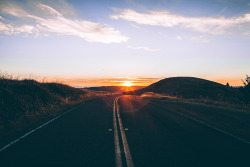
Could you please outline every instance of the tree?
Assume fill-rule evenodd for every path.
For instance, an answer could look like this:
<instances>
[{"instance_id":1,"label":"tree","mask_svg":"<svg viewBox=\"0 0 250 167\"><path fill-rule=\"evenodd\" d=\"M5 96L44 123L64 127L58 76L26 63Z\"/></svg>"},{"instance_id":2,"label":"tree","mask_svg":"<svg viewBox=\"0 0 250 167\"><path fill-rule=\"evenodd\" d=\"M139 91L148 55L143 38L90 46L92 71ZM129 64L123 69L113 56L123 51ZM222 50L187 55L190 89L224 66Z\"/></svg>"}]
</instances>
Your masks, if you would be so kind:
<instances>
[{"instance_id":1,"label":"tree","mask_svg":"<svg viewBox=\"0 0 250 167\"><path fill-rule=\"evenodd\" d=\"M226 86L229 87L230 87L229 83L227 82Z\"/></svg>"},{"instance_id":2,"label":"tree","mask_svg":"<svg viewBox=\"0 0 250 167\"><path fill-rule=\"evenodd\" d=\"M246 78L247 79L243 80L242 81L246 88L247 87L250 85L250 78L247 74L246 77Z\"/></svg>"},{"instance_id":3,"label":"tree","mask_svg":"<svg viewBox=\"0 0 250 167\"><path fill-rule=\"evenodd\" d=\"M245 85L243 89L244 98L246 105L249 103L250 99L250 78L247 74L245 80L242 80L243 84Z\"/></svg>"}]
</instances>

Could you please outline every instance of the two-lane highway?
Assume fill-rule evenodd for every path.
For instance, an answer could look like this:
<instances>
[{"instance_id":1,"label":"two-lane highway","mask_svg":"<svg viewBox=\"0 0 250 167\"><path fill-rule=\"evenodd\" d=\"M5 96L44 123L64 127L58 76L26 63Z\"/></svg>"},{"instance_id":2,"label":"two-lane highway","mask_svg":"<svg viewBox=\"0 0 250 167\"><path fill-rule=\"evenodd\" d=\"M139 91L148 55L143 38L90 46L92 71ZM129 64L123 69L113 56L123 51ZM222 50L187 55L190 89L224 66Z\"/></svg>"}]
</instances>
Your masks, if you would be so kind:
<instances>
[{"instance_id":1,"label":"two-lane highway","mask_svg":"<svg viewBox=\"0 0 250 167\"><path fill-rule=\"evenodd\" d=\"M119 97L111 96L91 100L82 104L53 121L25 137L6 149L0 152L0 166L95 166L99 167L104 166L110 167L117 166L129 166L142 167L146 166L187 167L204 167L208 166L219 167L223 166L228 167L234 166L241 167L250 167L250 149L248 144L234 138L186 117L144 100L135 96L123 96Z\"/></svg>"}]
</instances>

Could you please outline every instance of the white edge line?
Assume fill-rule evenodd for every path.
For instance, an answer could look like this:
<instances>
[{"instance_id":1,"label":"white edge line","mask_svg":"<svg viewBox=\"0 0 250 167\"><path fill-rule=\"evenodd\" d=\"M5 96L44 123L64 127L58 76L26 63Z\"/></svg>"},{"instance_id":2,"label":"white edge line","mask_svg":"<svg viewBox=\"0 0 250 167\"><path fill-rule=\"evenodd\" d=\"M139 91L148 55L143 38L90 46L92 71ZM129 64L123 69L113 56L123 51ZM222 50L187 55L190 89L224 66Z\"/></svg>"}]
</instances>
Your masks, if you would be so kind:
<instances>
[{"instance_id":1,"label":"white edge line","mask_svg":"<svg viewBox=\"0 0 250 167\"><path fill-rule=\"evenodd\" d=\"M127 164L128 167L134 167L133 161L132 158L128 144L126 137L126 134L125 134L123 126L119 112L119 106L117 102L117 110L118 119L120 127L121 134L124 148L125 155ZM118 96L117 100L118 102L119 97Z\"/></svg>"},{"instance_id":2,"label":"white edge line","mask_svg":"<svg viewBox=\"0 0 250 167\"><path fill-rule=\"evenodd\" d=\"M119 139L118 134L117 123L116 116L116 112L117 98L115 98L113 106L113 118L114 134L115 150L116 163L116 167L122 167L122 162L121 153Z\"/></svg>"},{"instance_id":3,"label":"white edge line","mask_svg":"<svg viewBox=\"0 0 250 167\"><path fill-rule=\"evenodd\" d=\"M204 122L200 120L194 118L190 116L184 114L177 111L176 111L169 109L166 108L158 104L154 103L150 101L144 100L145 101L149 102L157 106L168 110L172 112L174 112L182 116L190 119L201 124L206 126L219 132L229 136L235 139L245 143L248 144L250 144L250 141L248 141L244 139L234 135L230 133L220 129Z\"/></svg>"},{"instance_id":4,"label":"white edge line","mask_svg":"<svg viewBox=\"0 0 250 167\"><path fill-rule=\"evenodd\" d=\"M67 113L76 108L80 106L82 104L78 105L68 110L54 118L45 123L38 127L32 130L20 137L6 145L0 149L0 152L4 151L6 149L14 144L18 142L22 139L23 139L29 135L33 133L43 127L54 121L62 116Z\"/></svg>"}]
</instances>

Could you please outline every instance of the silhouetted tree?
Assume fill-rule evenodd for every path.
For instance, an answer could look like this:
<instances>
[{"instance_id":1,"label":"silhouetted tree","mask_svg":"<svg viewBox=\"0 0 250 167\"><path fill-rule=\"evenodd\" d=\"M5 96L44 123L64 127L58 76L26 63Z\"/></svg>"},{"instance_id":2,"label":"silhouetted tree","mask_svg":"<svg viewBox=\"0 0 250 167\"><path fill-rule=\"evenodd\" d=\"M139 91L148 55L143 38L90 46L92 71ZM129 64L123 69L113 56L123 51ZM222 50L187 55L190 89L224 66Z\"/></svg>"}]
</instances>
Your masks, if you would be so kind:
<instances>
[{"instance_id":1,"label":"silhouetted tree","mask_svg":"<svg viewBox=\"0 0 250 167\"><path fill-rule=\"evenodd\" d=\"M242 89L244 96L244 98L246 105L249 103L250 99L250 78L247 74L245 80L242 80L242 81L244 85L243 89Z\"/></svg>"},{"instance_id":2,"label":"silhouetted tree","mask_svg":"<svg viewBox=\"0 0 250 167\"><path fill-rule=\"evenodd\" d=\"M227 82L226 86L229 87L230 87L229 83Z\"/></svg>"},{"instance_id":3,"label":"silhouetted tree","mask_svg":"<svg viewBox=\"0 0 250 167\"><path fill-rule=\"evenodd\" d=\"M247 74L245 80L242 80L242 81L245 86L245 87L249 86L250 82L250 78Z\"/></svg>"}]
</instances>

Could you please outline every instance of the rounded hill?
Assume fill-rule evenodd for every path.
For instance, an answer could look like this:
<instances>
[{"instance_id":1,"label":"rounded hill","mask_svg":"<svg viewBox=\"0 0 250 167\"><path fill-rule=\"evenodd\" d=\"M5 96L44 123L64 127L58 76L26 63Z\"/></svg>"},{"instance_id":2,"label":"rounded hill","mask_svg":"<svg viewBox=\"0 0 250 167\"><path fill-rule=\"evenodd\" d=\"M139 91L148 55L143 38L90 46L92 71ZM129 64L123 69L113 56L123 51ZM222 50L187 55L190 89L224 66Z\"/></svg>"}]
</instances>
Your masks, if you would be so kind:
<instances>
[{"instance_id":1,"label":"rounded hill","mask_svg":"<svg viewBox=\"0 0 250 167\"><path fill-rule=\"evenodd\" d=\"M144 88L139 90L135 91L136 94L141 94L147 92L152 92L161 94L183 98L205 99L209 99L222 101L226 101L230 100L239 101L242 97L241 93L237 89L227 86L211 81L199 78L191 77L171 77L173 78L169 78L163 79Z\"/></svg>"}]
</instances>

